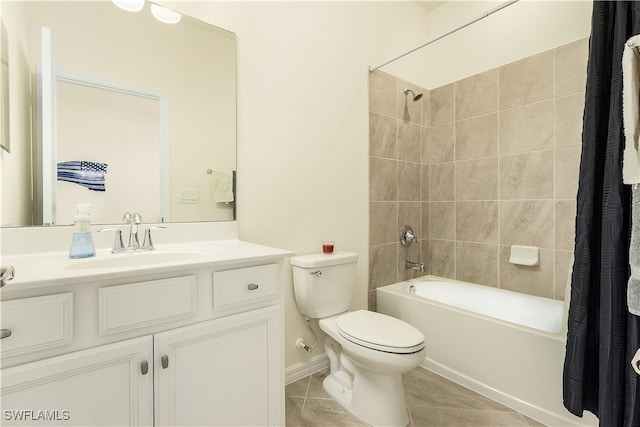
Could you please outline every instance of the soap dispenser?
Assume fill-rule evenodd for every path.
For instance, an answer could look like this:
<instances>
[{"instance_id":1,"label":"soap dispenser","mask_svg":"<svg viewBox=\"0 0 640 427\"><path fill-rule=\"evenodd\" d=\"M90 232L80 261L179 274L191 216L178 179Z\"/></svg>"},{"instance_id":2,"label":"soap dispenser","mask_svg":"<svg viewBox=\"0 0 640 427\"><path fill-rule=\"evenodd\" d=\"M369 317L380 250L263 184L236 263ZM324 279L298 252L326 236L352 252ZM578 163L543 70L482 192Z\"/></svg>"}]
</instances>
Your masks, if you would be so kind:
<instances>
[{"instance_id":1,"label":"soap dispenser","mask_svg":"<svg viewBox=\"0 0 640 427\"><path fill-rule=\"evenodd\" d=\"M75 227L72 239L71 248L69 254L69 258L75 259L92 257L95 256L95 249L92 238L90 227L90 222L88 210L90 206L89 204L79 204L77 207L77 211L74 222Z\"/></svg>"}]
</instances>

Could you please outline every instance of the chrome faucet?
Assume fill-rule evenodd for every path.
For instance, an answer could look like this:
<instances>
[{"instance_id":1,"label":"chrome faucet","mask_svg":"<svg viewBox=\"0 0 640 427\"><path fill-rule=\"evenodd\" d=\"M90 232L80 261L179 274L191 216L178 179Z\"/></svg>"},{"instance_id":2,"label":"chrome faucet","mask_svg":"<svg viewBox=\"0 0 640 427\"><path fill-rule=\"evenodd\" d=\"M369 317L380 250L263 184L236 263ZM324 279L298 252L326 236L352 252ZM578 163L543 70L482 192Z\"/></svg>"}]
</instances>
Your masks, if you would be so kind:
<instances>
[{"instance_id":1,"label":"chrome faucet","mask_svg":"<svg viewBox=\"0 0 640 427\"><path fill-rule=\"evenodd\" d=\"M410 247L413 242L417 242L417 238L413 231L412 227L406 225L401 228L400 233L400 243L401 243L403 247Z\"/></svg>"},{"instance_id":2,"label":"chrome faucet","mask_svg":"<svg viewBox=\"0 0 640 427\"><path fill-rule=\"evenodd\" d=\"M139 250L140 246L138 235L138 226L142 224L142 218L140 214L135 212L135 213L125 212L123 216L123 221L130 225L129 232L129 237L127 246L126 250Z\"/></svg>"},{"instance_id":3,"label":"chrome faucet","mask_svg":"<svg viewBox=\"0 0 640 427\"><path fill-rule=\"evenodd\" d=\"M161 226L154 226L146 229L143 244L140 246L138 234L138 228L142 223L142 218L140 214L136 213L125 212L123 219L129 226L129 236L126 248L123 243L122 230L115 228L105 228L96 230L99 232L115 232L115 237L111 253L115 254L128 251L132 251L145 250L143 251L155 250L151 238L151 229L162 229L167 227Z\"/></svg>"},{"instance_id":4,"label":"chrome faucet","mask_svg":"<svg viewBox=\"0 0 640 427\"><path fill-rule=\"evenodd\" d=\"M156 226L145 229L145 234L142 246L139 248L142 250L155 250L155 248L152 242L151 235L151 230L154 229L162 229L167 228L164 226Z\"/></svg>"},{"instance_id":5,"label":"chrome faucet","mask_svg":"<svg viewBox=\"0 0 640 427\"><path fill-rule=\"evenodd\" d=\"M420 263L407 260L406 260L404 265L405 269L418 271L423 272L425 271L425 267L424 263Z\"/></svg>"}]
</instances>

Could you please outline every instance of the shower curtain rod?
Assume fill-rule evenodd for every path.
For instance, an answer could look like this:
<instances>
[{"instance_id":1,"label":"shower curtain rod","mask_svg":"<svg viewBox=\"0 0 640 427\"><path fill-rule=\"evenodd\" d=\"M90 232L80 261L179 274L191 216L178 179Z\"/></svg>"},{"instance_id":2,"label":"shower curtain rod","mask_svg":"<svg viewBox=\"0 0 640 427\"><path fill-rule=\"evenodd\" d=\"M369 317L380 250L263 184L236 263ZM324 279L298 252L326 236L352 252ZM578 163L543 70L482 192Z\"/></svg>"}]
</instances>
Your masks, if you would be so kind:
<instances>
[{"instance_id":1,"label":"shower curtain rod","mask_svg":"<svg viewBox=\"0 0 640 427\"><path fill-rule=\"evenodd\" d=\"M424 42L418 46L399 55L379 65L370 67L370 73L390 63L426 46L468 26L482 19L483 19L496 12L519 1L520 0L509 0L493 8L486 11L480 15L463 24L456 27L448 31L434 37Z\"/></svg>"}]
</instances>

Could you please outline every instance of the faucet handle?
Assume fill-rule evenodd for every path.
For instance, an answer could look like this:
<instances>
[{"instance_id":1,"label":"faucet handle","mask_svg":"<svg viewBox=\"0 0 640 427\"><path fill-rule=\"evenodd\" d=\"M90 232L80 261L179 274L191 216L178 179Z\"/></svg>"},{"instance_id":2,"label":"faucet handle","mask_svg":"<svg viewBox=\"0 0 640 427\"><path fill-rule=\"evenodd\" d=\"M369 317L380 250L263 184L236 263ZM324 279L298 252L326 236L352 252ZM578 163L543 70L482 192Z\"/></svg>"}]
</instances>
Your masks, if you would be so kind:
<instances>
[{"instance_id":1,"label":"faucet handle","mask_svg":"<svg viewBox=\"0 0 640 427\"><path fill-rule=\"evenodd\" d=\"M400 233L400 243L401 243L403 247L409 247L414 241L418 241L411 227L407 225L406 225L401 228Z\"/></svg>"},{"instance_id":2,"label":"faucet handle","mask_svg":"<svg viewBox=\"0 0 640 427\"><path fill-rule=\"evenodd\" d=\"M9 265L10 266L2 266L0 272L0 287L2 287L6 285L7 281L9 281L13 279L15 275L15 269L13 266Z\"/></svg>"},{"instance_id":3,"label":"faucet handle","mask_svg":"<svg viewBox=\"0 0 640 427\"><path fill-rule=\"evenodd\" d=\"M137 225L142 224L143 220L142 216L139 213L135 212L132 215L131 213L132 222Z\"/></svg>"},{"instance_id":4,"label":"faucet handle","mask_svg":"<svg viewBox=\"0 0 640 427\"><path fill-rule=\"evenodd\" d=\"M114 228L102 228L104 229L99 229L96 231L101 232L115 232L115 236L111 252L116 253L124 251L125 249L123 242L122 236L122 232L120 229Z\"/></svg>"},{"instance_id":5,"label":"faucet handle","mask_svg":"<svg viewBox=\"0 0 640 427\"><path fill-rule=\"evenodd\" d=\"M153 226L146 229L145 230L145 234L142 247L139 249L146 250L155 250L155 248L153 245L151 237L151 229L162 229L167 228L164 226Z\"/></svg>"}]
</instances>

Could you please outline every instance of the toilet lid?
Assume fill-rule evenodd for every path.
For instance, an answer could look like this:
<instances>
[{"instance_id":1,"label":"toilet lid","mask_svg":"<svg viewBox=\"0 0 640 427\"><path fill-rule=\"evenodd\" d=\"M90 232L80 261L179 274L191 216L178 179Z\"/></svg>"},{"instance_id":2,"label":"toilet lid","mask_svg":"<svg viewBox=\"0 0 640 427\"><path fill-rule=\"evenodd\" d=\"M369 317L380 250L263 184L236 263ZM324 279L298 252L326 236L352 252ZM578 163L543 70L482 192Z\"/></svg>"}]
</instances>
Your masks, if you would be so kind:
<instances>
[{"instance_id":1,"label":"toilet lid","mask_svg":"<svg viewBox=\"0 0 640 427\"><path fill-rule=\"evenodd\" d=\"M418 329L407 323L396 318L379 313L365 310L359 310L338 317L336 321L338 332L346 339L359 345L376 350L394 353L413 353L421 350L424 346L424 336Z\"/></svg>"}]
</instances>

